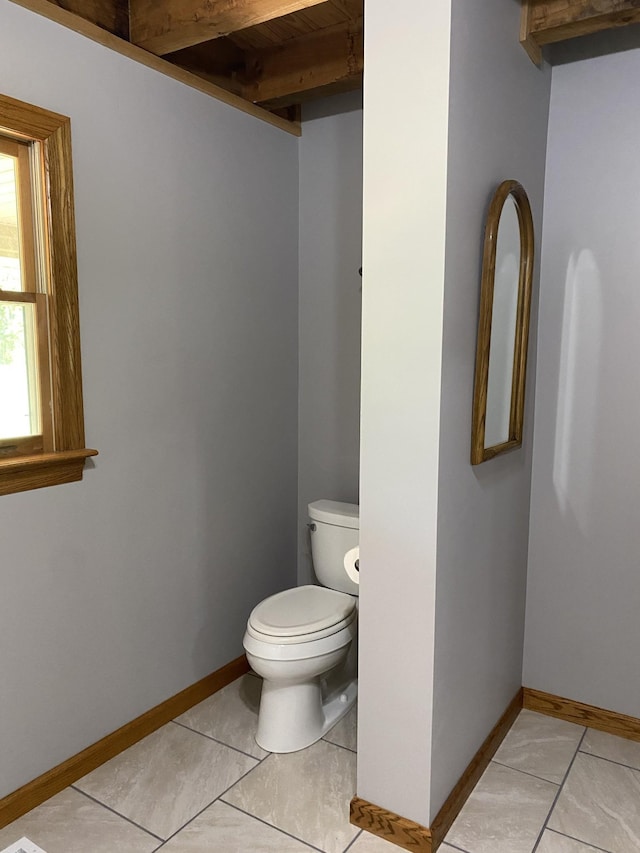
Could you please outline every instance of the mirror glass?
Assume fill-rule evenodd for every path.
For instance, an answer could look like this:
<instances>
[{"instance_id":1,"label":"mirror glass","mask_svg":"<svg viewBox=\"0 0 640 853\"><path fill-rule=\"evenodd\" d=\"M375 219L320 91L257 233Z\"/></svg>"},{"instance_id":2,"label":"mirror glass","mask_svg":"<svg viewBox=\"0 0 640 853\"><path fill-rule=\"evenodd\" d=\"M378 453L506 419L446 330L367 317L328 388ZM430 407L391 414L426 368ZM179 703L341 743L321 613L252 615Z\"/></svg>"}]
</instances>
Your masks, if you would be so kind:
<instances>
[{"instance_id":1,"label":"mirror glass","mask_svg":"<svg viewBox=\"0 0 640 853\"><path fill-rule=\"evenodd\" d=\"M474 393L471 462L477 464L522 444L523 413L533 260L533 225L529 201L523 187L517 181L505 181L497 189L490 204L485 230Z\"/></svg>"},{"instance_id":2,"label":"mirror glass","mask_svg":"<svg viewBox=\"0 0 640 853\"><path fill-rule=\"evenodd\" d=\"M500 218L497 235L495 271L491 326L492 333L490 349L485 428L485 446L492 446L508 441L509 435L514 358L520 251L520 229L515 201L511 195L506 199Z\"/></svg>"}]
</instances>

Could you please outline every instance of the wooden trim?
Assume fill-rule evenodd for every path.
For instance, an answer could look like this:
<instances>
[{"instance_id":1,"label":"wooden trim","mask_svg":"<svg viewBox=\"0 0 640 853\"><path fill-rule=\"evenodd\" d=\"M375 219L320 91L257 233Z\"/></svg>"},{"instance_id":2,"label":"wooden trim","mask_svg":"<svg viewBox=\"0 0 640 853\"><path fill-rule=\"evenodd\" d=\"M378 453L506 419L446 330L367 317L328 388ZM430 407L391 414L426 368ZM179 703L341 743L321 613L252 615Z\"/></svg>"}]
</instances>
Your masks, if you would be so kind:
<instances>
[{"instance_id":1,"label":"wooden trim","mask_svg":"<svg viewBox=\"0 0 640 853\"><path fill-rule=\"evenodd\" d=\"M0 129L9 136L14 135L17 139L30 140L34 139L44 143L63 124L69 120L66 116L24 102L4 95L0 95Z\"/></svg>"},{"instance_id":2,"label":"wooden trim","mask_svg":"<svg viewBox=\"0 0 640 853\"><path fill-rule=\"evenodd\" d=\"M540 691L530 688L523 688L523 708L612 734L621 737L640 742L640 719Z\"/></svg>"},{"instance_id":3,"label":"wooden trim","mask_svg":"<svg viewBox=\"0 0 640 853\"><path fill-rule=\"evenodd\" d=\"M43 453L44 449L44 439L42 434L14 437L9 437L0 439L0 460L13 458L23 457L26 455L39 455Z\"/></svg>"},{"instance_id":4,"label":"wooden trim","mask_svg":"<svg viewBox=\"0 0 640 853\"><path fill-rule=\"evenodd\" d=\"M70 451L46 452L31 455L0 458L0 496L22 491L74 482L82 480L86 458L99 454L95 449L79 449Z\"/></svg>"},{"instance_id":5,"label":"wooden trim","mask_svg":"<svg viewBox=\"0 0 640 853\"><path fill-rule=\"evenodd\" d=\"M525 190L518 181L508 180L500 184L492 197L486 220L484 238L473 401L471 445L471 465L477 465L522 444L527 360L534 254L534 229L530 204ZM520 250L518 284L518 296L514 335L514 345L508 437L504 442L487 446L485 430L488 399L489 374L497 245L501 214L509 197L513 198L517 213L520 235Z\"/></svg>"},{"instance_id":6,"label":"wooden trim","mask_svg":"<svg viewBox=\"0 0 640 853\"><path fill-rule=\"evenodd\" d=\"M520 688L475 755L436 816L430 829L373 804L356 796L352 799L350 809L350 822L359 827L404 849L418 853L434 853L439 847L457 816L523 707L523 689Z\"/></svg>"},{"instance_id":7,"label":"wooden trim","mask_svg":"<svg viewBox=\"0 0 640 853\"><path fill-rule=\"evenodd\" d=\"M39 353L39 374L42 397L44 454L30 455L0 464L0 495L81 480L85 459L98 451L85 449L80 343L74 203L70 120L66 117L5 96L0 96L0 133L32 142L35 150L33 165L41 170L44 184L37 193L43 208L37 220L43 223L39 256L44 279L38 283L42 298L38 302L38 336L41 350L48 348L48 360ZM51 419L43 413L51 411Z\"/></svg>"},{"instance_id":8,"label":"wooden trim","mask_svg":"<svg viewBox=\"0 0 640 853\"><path fill-rule=\"evenodd\" d=\"M197 76L120 38L92 23L46 0L10 0L16 4L66 27L132 60L144 65L241 111L295 136L301 136L301 125L281 118L212 83Z\"/></svg>"},{"instance_id":9,"label":"wooden trim","mask_svg":"<svg viewBox=\"0 0 640 853\"><path fill-rule=\"evenodd\" d=\"M523 0L521 13L520 36L520 43L531 59L535 64L541 67L543 62L543 54L540 45L532 38L530 21L531 17L531 0Z\"/></svg>"},{"instance_id":10,"label":"wooden trim","mask_svg":"<svg viewBox=\"0 0 640 853\"><path fill-rule=\"evenodd\" d=\"M53 442L55 450L71 450L83 448L85 443L81 370L80 331L77 279L77 259L70 121L67 119L43 142L47 177L48 223L45 229L49 237L50 286L48 290L53 419Z\"/></svg>"},{"instance_id":11,"label":"wooden trim","mask_svg":"<svg viewBox=\"0 0 640 853\"><path fill-rule=\"evenodd\" d=\"M4 827L137 742L249 671L247 658L243 655L219 669L143 714L59 765L0 800L0 828Z\"/></svg>"},{"instance_id":12,"label":"wooden trim","mask_svg":"<svg viewBox=\"0 0 640 853\"><path fill-rule=\"evenodd\" d=\"M34 228L34 217L33 206L30 146L26 142L10 140L18 148L17 162L18 216L20 261L21 269L21 280L22 290L35 292L37 288L36 261L36 250ZM5 138L5 143L10 141Z\"/></svg>"},{"instance_id":13,"label":"wooden trim","mask_svg":"<svg viewBox=\"0 0 640 853\"><path fill-rule=\"evenodd\" d=\"M418 853L430 853L437 848L432 845L432 835L429 829L419 824L373 804L355 795L350 802L350 823L404 849Z\"/></svg>"},{"instance_id":14,"label":"wooden trim","mask_svg":"<svg viewBox=\"0 0 640 853\"><path fill-rule=\"evenodd\" d=\"M440 845L473 789L484 772L513 724L523 706L523 690L520 688L505 711L487 737L434 819L431 828L433 838L434 850Z\"/></svg>"},{"instance_id":15,"label":"wooden trim","mask_svg":"<svg viewBox=\"0 0 640 853\"><path fill-rule=\"evenodd\" d=\"M43 293L36 293L36 332L38 365L37 369L38 389L41 408L42 442L42 451L47 452L53 452L54 448L53 427L51 397L51 369L50 356L48 312L48 296Z\"/></svg>"},{"instance_id":16,"label":"wooden trim","mask_svg":"<svg viewBox=\"0 0 640 853\"><path fill-rule=\"evenodd\" d=\"M5 291L0 288L0 302L6 302L20 304L35 304L37 300L37 295L35 292L15 291Z\"/></svg>"}]
</instances>

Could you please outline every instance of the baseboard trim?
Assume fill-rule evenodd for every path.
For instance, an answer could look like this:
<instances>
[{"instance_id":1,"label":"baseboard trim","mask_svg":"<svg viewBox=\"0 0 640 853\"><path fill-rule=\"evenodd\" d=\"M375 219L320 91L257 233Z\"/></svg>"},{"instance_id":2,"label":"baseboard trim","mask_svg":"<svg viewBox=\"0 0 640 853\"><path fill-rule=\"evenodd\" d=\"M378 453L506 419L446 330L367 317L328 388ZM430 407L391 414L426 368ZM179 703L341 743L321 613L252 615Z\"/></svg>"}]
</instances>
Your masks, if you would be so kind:
<instances>
[{"instance_id":1,"label":"baseboard trim","mask_svg":"<svg viewBox=\"0 0 640 853\"><path fill-rule=\"evenodd\" d=\"M373 804L355 795L350 802L350 822L354 825L371 833L404 849L418 853L432 853L436 848L432 846L432 837L431 830L419 824Z\"/></svg>"},{"instance_id":2,"label":"baseboard trim","mask_svg":"<svg viewBox=\"0 0 640 853\"><path fill-rule=\"evenodd\" d=\"M35 779L0 800L0 828L4 827L137 742L249 671L249 664L243 655L171 697Z\"/></svg>"},{"instance_id":3,"label":"baseboard trim","mask_svg":"<svg viewBox=\"0 0 640 853\"><path fill-rule=\"evenodd\" d=\"M375 805L357 796L351 800L350 819L351 823L404 849L418 853L435 853L467 799L515 720L523 705L523 690L520 688L477 752L448 797L429 828Z\"/></svg>"},{"instance_id":4,"label":"baseboard trim","mask_svg":"<svg viewBox=\"0 0 640 853\"><path fill-rule=\"evenodd\" d=\"M524 699L523 708L588 727L593 728L615 735L640 742L640 719L540 691L530 688L523 688Z\"/></svg>"},{"instance_id":5,"label":"baseboard trim","mask_svg":"<svg viewBox=\"0 0 640 853\"><path fill-rule=\"evenodd\" d=\"M434 851L440 845L473 789L488 766L491 760L513 724L523 706L523 690L520 688L473 758L434 819L432 825L431 830L434 841Z\"/></svg>"}]
</instances>

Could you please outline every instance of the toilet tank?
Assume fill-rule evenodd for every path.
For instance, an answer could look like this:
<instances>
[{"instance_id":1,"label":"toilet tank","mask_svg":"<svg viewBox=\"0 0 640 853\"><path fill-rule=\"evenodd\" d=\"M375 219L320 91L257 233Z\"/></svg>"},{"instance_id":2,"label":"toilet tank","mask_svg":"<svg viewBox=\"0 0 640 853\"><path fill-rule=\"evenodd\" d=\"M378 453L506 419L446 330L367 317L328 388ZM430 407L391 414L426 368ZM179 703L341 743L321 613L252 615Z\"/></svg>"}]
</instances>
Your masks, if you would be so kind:
<instances>
[{"instance_id":1,"label":"toilet tank","mask_svg":"<svg viewBox=\"0 0 640 853\"><path fill-rule=\"evenodd\" d=\"M344 564L345 554L359 544L359 505L325 500L319 500L308 504L308 512L310 520L312 558L315 573L319 582L325 587L353 595L358 595L359 587L348 577Z\"/></svg>"}]
</instances>

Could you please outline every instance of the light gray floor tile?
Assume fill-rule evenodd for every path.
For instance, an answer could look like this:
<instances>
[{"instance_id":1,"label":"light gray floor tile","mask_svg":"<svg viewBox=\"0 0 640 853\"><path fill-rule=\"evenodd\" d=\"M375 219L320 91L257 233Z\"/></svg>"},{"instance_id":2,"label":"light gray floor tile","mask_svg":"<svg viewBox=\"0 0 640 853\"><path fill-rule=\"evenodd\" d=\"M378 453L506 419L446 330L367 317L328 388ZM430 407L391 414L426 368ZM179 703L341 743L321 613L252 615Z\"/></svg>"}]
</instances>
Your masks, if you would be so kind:
<instances>
[{"instance_id":1,"label":"light gray floor tile","mask_svg":"<svg viewBox=\"0 0 640 853\"><path fill-rule=\"evenodd\" d=\"M224 800L301 839L329 853L341 853L359 831L349 823L349 803L355 792L356 774L356 754L321 740L306 749L293 753L281 755L271 754L262 763L224 795Z\"/></svg>"},{"instance_id":2,"label":"light gray floor tile","mask_svg":"<svg viewBox=\"0 0 640 853\"><path fill-rule=\"evenodd\" d=\"M524 709L520 714L495 755L494 760L499 763L534 775L551 782L561 783L574 756L585 728L572 723Z\"/></svg>"},{"instance_id":3,"label":"light gray floor tile","mask_svg":"<svg viewBox=\"0 0 640 853\"><path fill-rule=\"evenodd\" d=\"M580 752L576 758L549 821L549 827L613 853L637 853L640 849L640 772Z\"/></svg>"},{"instance_id":4,"label":"light gray floor tile","mask_svg":"<svg viewBox=\"0 0 640 853\"><path fill-rule=\"evenodd\" d=\"M581 747L581 751L614 761L640 770L640 743L589 728Z\"/></svg>"},{"instance_id":5,"label":"light gray floor tile","mask_svg":"<svg viewBox=\"0 0 640 853\"><path fill-rule=\"evenodd\" d=\"M599 853L598 849L592 846L549 830L545 830L540 843L535 853Z\"/></svg>"},{"instance_id":6,"label":"light gray floor tile","mask_svg":"<svg viewBox=\"0 0 640 853\"><path fill-rule=\"evenodd\" d=\"M0 830L0 850L25 836L48 853L135 853L150 853L158 848L160 841L73 789L67 788L27 814Z\"/></svg>"},{"instance_id":7,"label":"light gray floor tile","mask_svg":"<svg viewBox=\"0 0 640 853\"><path fill-rule=\"evenodd\" d=\"M262 853L307 853L311 848L304 844L218 800L198 816L167 843L162 849L162 853L211 853L217 851L228 853L250 853L254 851Z\"/></svg>"},{"instance_id":8,"label":"light gray floor tile","mask_svg":"<svg viewBox=\"0 0 640 853\"><path fill-rule=\"evenodd\" d=\"M353 751L357 751L357 703L350 710L323 738L330 742L344 747Z\"/></svg>"},{"instance_id":9,"label":"light gray floor tile","mask_svg":"<svg viewBox=\"0 0 640 853\"><path fill-rule=\"evenodd\" d=\"M252 758L174 723L169 723L77 782L77 787L162 838L169 837L259 762Z\"/></svg>"},{"instance_id":10,"label":"light gray floor tile","mask_svg":"<svg viewBox=\"0 0 640 853\"><path fill-rule=\"evenodd\" d=\"M183 714L176 718L177 722L260 759L269 754L255 743L262 680L254 675L248 674L231 683L221 690Z\"/></svg>"},{"instance_id":11,"label":"light gray floor tile","mask_svg":"<svg viewBox=\"0 0 640 853\"><path fill-rule=\"evenodd\" d=\"M558 790L557 785L491 762L449 831L446 841L471 853L531 853Z\"/></svg>"},{"instance_id":12,"label":"light gray floor tile","mask_svg":"<svg viewBox=\"0 0 640 853\"><path fill-rule=\"evenodd\" d=\"M393 844L364 830L349 849L347 853L394 853L400 849L397 845ZM441 846L440 850L444 849Z\"/></svg>"}]
</instances>

